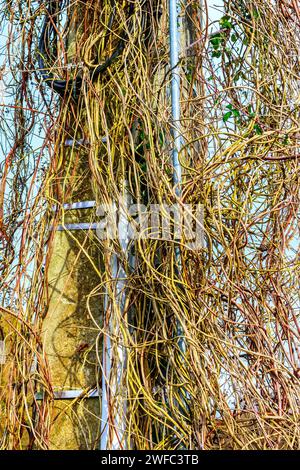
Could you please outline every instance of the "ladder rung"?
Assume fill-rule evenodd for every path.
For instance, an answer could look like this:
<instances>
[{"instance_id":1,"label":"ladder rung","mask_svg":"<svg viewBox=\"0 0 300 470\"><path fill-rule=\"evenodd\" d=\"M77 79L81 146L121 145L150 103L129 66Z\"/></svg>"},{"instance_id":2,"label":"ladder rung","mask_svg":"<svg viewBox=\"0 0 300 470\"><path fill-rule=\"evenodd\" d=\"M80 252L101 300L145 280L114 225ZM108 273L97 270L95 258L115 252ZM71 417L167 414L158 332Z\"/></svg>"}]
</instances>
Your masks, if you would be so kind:
<instances>
[{"instance_id":1,"label":"ladder rung","mask_svg":"<svg viewBox=\"0 0 300 470\"><path fill-rule=\"evenodd\" d=\"M55 391L53 395L54 395L54 399L58 400L73 399L78 398L82 396L82 398L98 398L99 394L98 390L94 390L87 392L81 389L77 390L71 390ZM37 400L42 400L44 397L43 393L39 392L35 396Z\"/></svg>"},{"instance_id":2,"label":"ladder rung","mask_svg":"<svg viewBox=\"0 0 300 470\"><path fill-rule=\"evenodd\" d=\"M96 206L96 201L78 201L80 202L62 204L64 205L61 207L65 210L69 210L84 209L92 208ZM53 211L56 211L59 206L55 205L51 207Z\"/></svg>"},{"instance_id":3,"label":"ladder rung","mask_svg":"<svg viewBox=\"0 0 300 470\"><path fill-rule=\"evenodd\" d=\"M64 143L64 146L67 147L77 147L89 145L89 141L85 139L81 138L83 139L73 140L75 139L66 139ZM102 143L107 143L107 137L102 137L101 140Z\"/></svg>"},{"instance_id":4,"label":"ladder rung","mask_svg":"<svg viewBox=\"0 0 300 470\"><path fill-rule=\"evenodd\" d=\"M65 231L70 230L68 231L81 230L96 230L98 225L97 223L74 223L72 224L58 225L56 229L58 231Z\"/></svg>"}]
</instances>

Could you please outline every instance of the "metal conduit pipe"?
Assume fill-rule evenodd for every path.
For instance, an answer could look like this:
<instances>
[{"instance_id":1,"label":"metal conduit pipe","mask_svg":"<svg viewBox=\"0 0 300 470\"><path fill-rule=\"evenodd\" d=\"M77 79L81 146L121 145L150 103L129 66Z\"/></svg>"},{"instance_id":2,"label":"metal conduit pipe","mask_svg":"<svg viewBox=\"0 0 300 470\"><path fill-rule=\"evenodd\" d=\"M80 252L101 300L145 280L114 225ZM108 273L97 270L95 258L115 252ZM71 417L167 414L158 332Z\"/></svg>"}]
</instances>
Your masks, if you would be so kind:
<instances>
[{"instance_id":1,"label":"metal conduit pipe","mask_svg":"<svg viewBox=\"0 0 300 470\"><path fill-rule=\"evenodd\" d=\"M171 88L172 114L173 135L174 143L172 152L173 174L173 184L174 182L176 196L180 197L181 193L182 177L182 170L179 158L179 155L182 148L182 136L180 126L181 113L180 100L180 70L179 61L180 43L179 20L181 11L180 2L177 0L169 0L169 23L170 45ZM184 331L182 325L178 319L177 324L177 336L180 338L179 341L180 350L184 353L186 349L185 342L183 338ZM180 250L177 246L175 249L175 260L178 273L181 271L181 263Z\"/></svg>"}]
</instances>

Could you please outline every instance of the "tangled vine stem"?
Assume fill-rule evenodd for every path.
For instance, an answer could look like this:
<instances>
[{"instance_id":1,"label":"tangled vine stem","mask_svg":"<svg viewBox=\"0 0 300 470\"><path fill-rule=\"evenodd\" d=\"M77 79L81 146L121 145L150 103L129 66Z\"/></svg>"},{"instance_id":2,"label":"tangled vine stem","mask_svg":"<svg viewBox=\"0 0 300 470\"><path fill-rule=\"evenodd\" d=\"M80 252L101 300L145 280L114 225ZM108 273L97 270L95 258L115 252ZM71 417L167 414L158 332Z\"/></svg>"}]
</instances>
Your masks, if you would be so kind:
<instances>
[{"instance_id":1,"label":"tangled vine stem","mask_svg":"<svg viewBox=\"0 0 300 470\"><path fill-rule=\"evenodd\" d=\"M225 0L224 13L217 25L209 22L206 2L182 1L181 123L184 145L180 157L183 173L181 202L204 205L204 247L197 251L187 249L184 238L181 242L181 274L174 269L177 243L156 239L133 240L134 268L125 262L120 243L80 238L71 232L99 279L87 299L87 310L93 315L90 303L95 296L103 305L105 289L110 298L107 312L120 315L114 308L116 293L110 266L112 253L123 261L127 276L126 314L118 319L123 324L122 341L128 352L126 378L128 399L126 428L132 449L291 449L300 447L299 404L300 353L299 296L299 199L300 13L297 1L267 0ZM172 186L169 49L167 0L60 2L26 0L1 1L1 91L0 232L1 340L5 340L9 361L1 366L0 403L1 449L48 448L53 404L53 386L41 335L48 305L47 276L56 225L64 218L63 204L91 197L99 204L117 201L123 193L122 181L126 180L132 200L143 204L176 202L176 191ZM106 325L92 318L99 334L94 343L96 369L101 372L101 355L97 354ZM103 254L101 270L87 252L87 242ZM176 337L177 320L184 326L184 361ZM61 97L47 87L41 77L58 86ZM62 144L68 139L84 142L66 149ZM75 77L80 77L80 88L74 101ZM77 33L70 44L68 37L72 23ZM43 390L45 400L37 401L35 392Z\"/></svg>"}]
</instances>

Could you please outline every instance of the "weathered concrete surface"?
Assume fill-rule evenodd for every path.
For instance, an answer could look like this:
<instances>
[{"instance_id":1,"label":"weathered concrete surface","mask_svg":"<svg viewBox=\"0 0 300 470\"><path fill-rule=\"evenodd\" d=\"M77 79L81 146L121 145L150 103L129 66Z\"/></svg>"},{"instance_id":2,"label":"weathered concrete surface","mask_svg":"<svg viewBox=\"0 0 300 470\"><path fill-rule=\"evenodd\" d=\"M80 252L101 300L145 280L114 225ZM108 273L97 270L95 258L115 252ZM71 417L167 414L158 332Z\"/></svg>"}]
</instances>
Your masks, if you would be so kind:
<instances>
[{"instance_id":1,"label":"weathered concrete surface","mask_svg":"<svg viewBox=\"0 0 300 470\"><path fill-rule=\"evenodd\" d=\"M72 450L76 449L83 450L91 450L99 448L100 414L100 405L98 399L84 399L75 404L70 400L57 400L53 411L52 428L50 443L50 448L54 450Z\"/></svg>"},{"instance_id":2,"label":"weathered concrete surface","mask_svg":"<svg viewBox=\"0 0 300 470\"><path fill-rule=\"evenodd\" d=\"M95 245L95 235L91 231L86 242L87 232L72 232L72 236L66 232L57 232L54 239L53 249L48 274L49 295L50 299L48 312L43 325L43 336L45 352L49 362L52 385L54 390L66 390L83 389L96 386L96 367L95 344L99 331L91 318L91 314L99 325L101 316L101 296L95 295L89 301L90 314L87 306L89 293L99 284L99 277L88 258L80 246L81 243L100 270L100 263L99 246ZM100 424L100 409L99 398L83 399L80 403L69 400L55 400L50 437L50 445L52 449L90 449L96 447ZM77 238L77 244L73 237Z\"/></svg>"}]
</instances>

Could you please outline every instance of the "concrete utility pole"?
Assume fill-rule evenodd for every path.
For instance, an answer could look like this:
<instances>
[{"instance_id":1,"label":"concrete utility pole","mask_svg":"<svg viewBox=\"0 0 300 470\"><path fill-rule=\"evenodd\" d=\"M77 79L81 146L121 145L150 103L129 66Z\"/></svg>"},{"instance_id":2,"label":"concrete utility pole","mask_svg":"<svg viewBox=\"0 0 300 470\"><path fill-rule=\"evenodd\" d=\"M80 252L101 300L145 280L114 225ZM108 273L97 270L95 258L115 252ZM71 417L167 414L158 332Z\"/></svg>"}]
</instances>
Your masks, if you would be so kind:
<instances>
[{"instance_id":1,"label":"concrete utility pole","mask_svg":"<svg viewBox=\"0 0 300 470\"><path fill-rule=\"evenodd\" d=\"M95 232L79 230L74 231L56 230L54 236L48 271L48 285L49 307L43 326L44 349L48 358L55 399L50 438L50 447L54 449L88 449L97 448L100 426L100 404L97 391L96 374L95 340L98 332L87 310L87 297L93 288L99 284L99 276L84 251L85 249L100 271L101 257L93 242L96 236ZM55 144L55 152L59 152L64 162L61 173L57 177L57 185L63 178L68 192L67 200L58 200L59 205L76 203L80 201L89 201L93 199L87 155L83 150L77 149L73 142L65 142L60 133ZM78 38L78 26L76 18L80 18L80 9L87 8L76 4L68 9L71 20L68 33L68 61L70 62L75 49L75 42ZM90 222L95 210L91 207L84 209L74 209L60 212L60 223L75 223ZM94 317L101 321L101 302L98 296L90 303ZM75 399L85 390L90 388L94 389L92 397ZM76 172L71 178L72 169L76 162Z\"/></svg>"},{"instance_id":2,"label":"concrete utility pole","mask_svg":"<svg viewBox=\"0 0 300 470\"><path fill-rule=\"evenodd\" d=\"M118 324L122 319L126 297L126 273L115 254L111 258L111 268L112 276L116 281L114 289L114 302L110 303L108 294L104 303L104 313L101 309L101 297L95 297L91 306L93 315L100 325L104 321L104 330L102 364L102 390L97 393L102 396L101 400L96 396L80 399L74 406L73 401L87 388L95 388L99 383L96 371L96 362L95 353L89 350L95 343L98 332L87 310L87 297L91 290L99 284L99 276L93 267L93 263L99 270L102 263L99 245L93 243L94 231L66 231L65 229L55 231L48 273L49 299L49 308L44 324L44 344L50 367L51 376L55 394L55 403L50 440L51 448L74 449L84 448L121 449L128 448L129 436L126 435L126 387L124 377L126 366L126 352L122 342L122 325ZM63 162L62 174L57 175L57 184L62 179L68 190L67 200L58 200L59 205L70 204L69 210L60 212L61 223L64 217L64 224L74 223L79 229L81 222L92 222L90 215L95 214L95 204L86 202L94 200L87 154L74 145L77 135L66 140L57 139L55 146L56 151L60 152ZM179 64L182 41L186 41L183 22L179 9L179 0L169 0L170 67L172 71L171 93L172 99L172 116L174 144L172 155L174 171L173 179L177 197L180 197L182 180L180 156L183 140L181 126L181 115L180 102L182 90L182 68ZM68 60L70 63L81 33L75 18L85 18L84 11L88 6L75 5L67 9L71 19L68 31ZM128 257L128 241L126 237L128 226L125 209L123 216L119 214L119 227L120 245L125 257ZM121 183L125 201L127 197L126 175ZM178 323L178 335L184 337L184 326ZM177 268L180 272L180 252L176 257ZM184 352L186 346L183 338L180 343L180 348ZM189 41L194 42L193 32L189 31ZM76 170L70 178L76 157ZM72 121L71 108L67 110ZM89 254L89 258L84 254L85 249ZM97 89L97 82L92 84ZM81 204L80 210L77 204Z\"/></svg>"}]
</instances>

